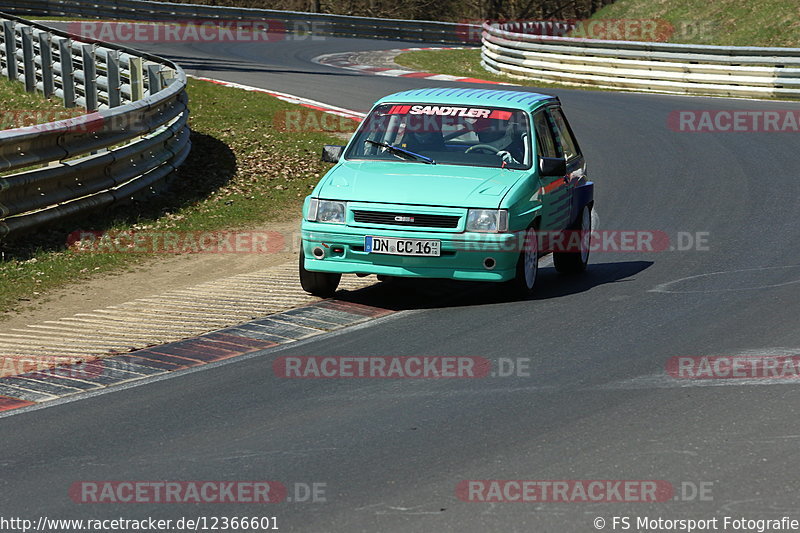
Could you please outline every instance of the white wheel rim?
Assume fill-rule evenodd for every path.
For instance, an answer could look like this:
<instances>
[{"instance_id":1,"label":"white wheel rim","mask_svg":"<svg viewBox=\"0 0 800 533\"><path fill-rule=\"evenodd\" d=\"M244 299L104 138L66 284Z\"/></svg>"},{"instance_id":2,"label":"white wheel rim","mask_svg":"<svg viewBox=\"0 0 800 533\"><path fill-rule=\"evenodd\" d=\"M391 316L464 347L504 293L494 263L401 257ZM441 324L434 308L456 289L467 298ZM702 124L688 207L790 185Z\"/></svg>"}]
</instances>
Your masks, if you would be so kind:
<instances>
[{"instance_id":1,"label":"white wheel rim","mask_svg":"<svg viewBox=\"0 0 800 533\"><path fill-rule=\"evenodd\" d=\"M526 235L526 243L523 261L524 261L524 272L526 285L528 289L532 289L535 283L538 269L538 245L536 233L533 229L529 229Z\"/></svg>"},{"instance_id":2,"label":"white wheel rim","mask_svg":"<svg viewBox=\"0 0 800 533\"><path fill-rule=\"evenodd\" d=\"M581 229L581 250L580 248L581 259L583 263L587 263L590 249L591 229L591 210L585 206L582 212Z\"/></svg>"}]
</instances>

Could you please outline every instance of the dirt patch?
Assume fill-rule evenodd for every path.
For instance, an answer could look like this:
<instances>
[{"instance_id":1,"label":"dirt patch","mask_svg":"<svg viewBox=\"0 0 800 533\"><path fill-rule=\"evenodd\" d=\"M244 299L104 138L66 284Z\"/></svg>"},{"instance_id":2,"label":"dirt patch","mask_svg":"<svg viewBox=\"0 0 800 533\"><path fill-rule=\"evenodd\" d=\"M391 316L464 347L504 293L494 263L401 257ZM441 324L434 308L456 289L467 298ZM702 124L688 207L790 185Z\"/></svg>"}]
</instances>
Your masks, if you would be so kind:
<instances>
[{"instance_id":1,"label":"dirt patch","mask_svg":"<svg viewBox=\"0 0 800 533\"><path fill-rule=\"evenodd\" d=\"M136 298L157 295L169 290L190 287L201 283L295 261L293 236L298 231L299 221L288 223L273 223L267 226L253 229L253 231L277 231L286 236L286 244L283 251L269 254L247 253L210 253L171 255L156 258L141 265L133 266L131 271L103 275L82 282L72 283L48 293L17 314L12 314L2 322L3 328L9 330L90 311L127 302Z\"/></svg>"}]
</instances>

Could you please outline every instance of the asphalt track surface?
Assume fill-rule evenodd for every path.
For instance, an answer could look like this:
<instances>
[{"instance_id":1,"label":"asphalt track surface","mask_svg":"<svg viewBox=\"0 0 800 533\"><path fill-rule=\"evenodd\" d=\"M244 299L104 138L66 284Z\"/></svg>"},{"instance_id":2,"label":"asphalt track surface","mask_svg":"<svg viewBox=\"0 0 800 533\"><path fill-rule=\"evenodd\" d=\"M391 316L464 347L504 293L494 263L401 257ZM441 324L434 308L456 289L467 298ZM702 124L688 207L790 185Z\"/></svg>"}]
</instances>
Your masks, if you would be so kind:
<instances>
[{"instance_id":1,"label":"asphalt track surface","mask_svg":"<svg viewBox=\"0 0 800 533\"><path fill-rule=\"evenodd\" d=\"M276 516L283 531L594 531L594 517L603 517L611 531L612 516L680 518L746 517L755 518L797 517L800 392L795 381L678 381L665 378L665 365L672 356L799 353L800 249L796 214L800 207L797 133L679 133L667 128L667 114L680 109L799 110L799 104L553 89L561 98L587 158L602 229L707 232L709 249L653 253L593 253L589 273L575 278L560 276L549 266L540 272L538 297L517 302L498 295L494 286L418 283L378 288L345 296L355 301L405 310L388 318L267 354L102 395L0 419L0 507L4 516L93 517ZM324 53L399 47L397 42L330 39L285 41L264 44L140 45L181 62L187 72L286 92L357 110L367 110L376 98L401 89L431 86L436 82L362 75L315 64L310 59ZM282 380L273 376L271 362L278 355L461 355L530 359L530 376L460 380ZM67 494L70 484L80 480L220 480L326 483L326 503L283 503L270 506L133 504L75 505ZM711 499L655 503L467 503L455 497L458 482L476 479L571 480L666 480L675 486L713 482Z\"/></svg>"}]
</instances>

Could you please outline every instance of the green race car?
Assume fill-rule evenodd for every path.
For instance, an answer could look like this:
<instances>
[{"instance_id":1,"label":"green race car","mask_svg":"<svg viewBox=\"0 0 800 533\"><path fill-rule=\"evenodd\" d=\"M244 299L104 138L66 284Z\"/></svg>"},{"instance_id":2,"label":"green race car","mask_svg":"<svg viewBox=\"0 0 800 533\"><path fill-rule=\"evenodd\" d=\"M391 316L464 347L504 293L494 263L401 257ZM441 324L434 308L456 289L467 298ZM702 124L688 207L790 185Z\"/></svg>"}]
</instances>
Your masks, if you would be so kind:
<instances>
[{"instance_id":1,"label":"green race car","mask_svg":"<svg viewBox=\"0 0 800 533\"><path fill-rule=\"evenodd\" d=\"M589 256L594 184L587 179L584 157L556 97L519 91L460 89L419 89L392 94L378 101L346 147L325 146L322 160L336 163L304 201L301 229L300 280L305 291L325 298L334 293L343 273L376 274L382 277L444 278L508 283L524 296L534 291L540 257L552 251L555 268L561 272L574 273L585 270Z\"/></svg>"}]
</instances>

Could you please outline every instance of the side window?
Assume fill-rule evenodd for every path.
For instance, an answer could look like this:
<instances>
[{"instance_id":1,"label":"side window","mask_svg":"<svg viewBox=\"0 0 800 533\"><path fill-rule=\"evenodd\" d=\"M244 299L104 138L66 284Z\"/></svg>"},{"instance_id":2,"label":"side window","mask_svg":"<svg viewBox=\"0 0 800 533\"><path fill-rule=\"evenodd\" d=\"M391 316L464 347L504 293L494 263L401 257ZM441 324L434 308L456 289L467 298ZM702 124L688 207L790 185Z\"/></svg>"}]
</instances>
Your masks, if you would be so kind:
<instances>
[{"instance_id":1,"label":"side window","mask_svg":"<svg viewBox=\"0 0 800 533\"><path fill-rule=\"evenodd\" d=\"M561 109L559 108L551 108L550 112L556 126L557 136L558 142L562 148L567 160L569 160L581 154L580 153L579 149Z\"/></svg>"},{"instance_id":2,"label":"side window","mask_svg":"<svg viewBox=\"0 0 800 533\"><path fill-rule=\"evenodd\" d=\"M535 114L533 118L538 150L538 154L543 157L551 157L555 158L561 156L554 140L552 131L547 117L544 111L540 111Z\"/></svg>"}]
</instances>

